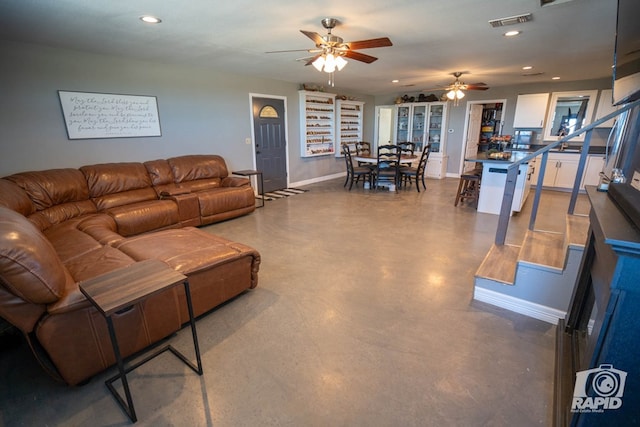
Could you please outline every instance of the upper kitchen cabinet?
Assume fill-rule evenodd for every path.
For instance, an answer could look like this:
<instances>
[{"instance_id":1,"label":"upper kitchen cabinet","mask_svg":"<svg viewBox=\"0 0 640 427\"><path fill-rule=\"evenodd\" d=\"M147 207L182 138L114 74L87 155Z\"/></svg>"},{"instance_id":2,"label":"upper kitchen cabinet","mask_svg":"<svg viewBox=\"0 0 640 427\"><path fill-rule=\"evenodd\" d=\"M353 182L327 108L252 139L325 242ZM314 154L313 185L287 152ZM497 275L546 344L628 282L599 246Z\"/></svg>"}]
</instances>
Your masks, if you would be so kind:
<instances>
[{"instance_id":1,"label":"upper kitchen cabinet","mask_svg":"<svg viewBox=\"0 0 640 427\"><path fill-rule=\"evenodd\" d=\"M549 98L549 93L538 93L536 94L526 94L518 95L513 126L515 128L542 128L543 126Z\"/></svg>"},{"instance_id":2,"label":"upper kitchen cabinet","mask_svg":"<svg viewBox=\"0 0 640 427\"><path fill-rule=\"evenodd\" d=\"M598 104L596 111L596 116L594 120L595 121L617 110L618 108L617 106L613 106L612 101L612 92L611 88L606 90L602 90L599 97ZM615 119L611 119L597 126L599 128L612 128L615 122Z\"/></svg>"},{"instance_id":3,"label":"upper kitchen cabinet","mask_svg":"<svg viewBox=\"0 0 640 427\"><path fill-rule=\"evenodd\" d=\"M551 99L544 130L544 141L555 141L565 136L573 133L581 129L585 126L591 123L596 104L598 91L596 90L588 91L556 92L552 93ZM584 133L573 138L572 141L584 141Z\"/></svg>"}]
</instances>

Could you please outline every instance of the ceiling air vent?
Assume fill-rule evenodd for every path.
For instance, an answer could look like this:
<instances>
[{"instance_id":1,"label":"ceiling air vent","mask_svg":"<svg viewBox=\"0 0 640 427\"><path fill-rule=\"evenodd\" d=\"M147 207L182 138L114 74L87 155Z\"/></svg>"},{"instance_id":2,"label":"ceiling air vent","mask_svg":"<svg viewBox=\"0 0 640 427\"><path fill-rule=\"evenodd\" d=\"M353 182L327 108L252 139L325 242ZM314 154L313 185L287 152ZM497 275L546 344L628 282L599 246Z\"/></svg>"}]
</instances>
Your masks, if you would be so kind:
<instances>
[{"instance_id":1,"label":"ceiling air vent","mask_svg":"<svg viewBox=\"0 0 640 427\"><path fill-rule=\"evenodd\" d=\"M524 23L528 22L532 20L532 14L530 13L509 17L497 19L489 21L489 24L493 27L501 27L503 26Z\"/></svg>"},{"instance_id":2,"label":"ceiling air vent","mask_svg":"<svg viewBox=\"0 0 640 427\"><path fill-rule=\"evenodd\" d=\"M574 0L540 0L540 4L542 7L546 6L555 5L569 2Z\"/></svg>"}]
</instances>

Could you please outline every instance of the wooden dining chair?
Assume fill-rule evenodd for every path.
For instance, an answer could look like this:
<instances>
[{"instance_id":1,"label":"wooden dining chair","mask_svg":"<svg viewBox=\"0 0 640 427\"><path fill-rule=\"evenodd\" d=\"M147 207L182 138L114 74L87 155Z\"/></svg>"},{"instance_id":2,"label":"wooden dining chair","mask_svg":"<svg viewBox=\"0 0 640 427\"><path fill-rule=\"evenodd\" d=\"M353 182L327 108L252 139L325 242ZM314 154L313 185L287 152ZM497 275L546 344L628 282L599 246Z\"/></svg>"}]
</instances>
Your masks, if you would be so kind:
<instances>
[{"instance_id":1,"label":"wooden dining chair","mask_svg":"<svg viewBox=\"0 0 640 427\"><path fill-rule=\"evenodd\" d=\"M359 166L354 166L353 163L349 146L350 145L344 144L342 146L346 164L347 175L343 188L350 182L349 189L350 191L354 183L358 183L361 177L371 183L372 171L369 167Z\"/></svg>"},{"instance_id":2,"label":"wooden dining chair","mask_svg":"<svg viewBox=\"0 0 640 427\"><path fill-rule=\"evenodd\" d=\"M400 183L399 180L400 150L397 145L383 145L378 147L376 168L373 172L373 179L376 189L382 184L394 185L397 191Z\"/></svg>"},{"instance_id":3,"label":"wooden dining chair","mask_svg":"<svg viewBox=\"0 0 640 427\"><path fill-rule=\"evenodd\" d=\"M412 184L412 180L415 180L416 186L417 191L420 192L420 182L426 191L426 185L424 177L427 163L430 151L430 145L426 144L423 149L421 156L418 163L417 167L400 167L400 180L403 187L405 187Z\"/></svg>"},{"instance_id":4,"label":"wooden dining chair","mask_svg":"<svg viewBox=\"0 0 640 427\"><path fill-rule=\"evenodd\" d=\"M371 156L372 152L371 147L371 143L362 141L355 144L356 152L356 156ZM364 166L369 168L373 170L376 166L369 163L358 161L358 166Z\"/></svg>"}]
</instances>

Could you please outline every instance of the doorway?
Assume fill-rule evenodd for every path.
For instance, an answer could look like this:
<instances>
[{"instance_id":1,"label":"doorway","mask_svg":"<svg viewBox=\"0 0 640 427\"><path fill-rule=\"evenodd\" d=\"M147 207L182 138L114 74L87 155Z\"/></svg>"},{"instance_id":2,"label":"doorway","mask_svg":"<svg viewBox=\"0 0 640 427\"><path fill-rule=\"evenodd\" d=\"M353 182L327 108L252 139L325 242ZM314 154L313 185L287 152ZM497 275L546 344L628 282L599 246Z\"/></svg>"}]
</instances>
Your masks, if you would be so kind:
<instances>
[{"instance_id":1,"label":"doorway","mask_svg":"<svg viewBox=\"0 0 640 427\"><path fill-rule=\"evenodd\" d=\"M376 122L375 126L374 145L375 149L379 146L393 143L394 137L394 116L395 106L384 106L376 106L376 113L375 118Z\"/></svg>"},{"instance_id":2,"label":"doorway","mask_svg":"<svg viewBox=\"0 0 640 427\"><path fill-rule=\"evenodd\" d=\"M492 136L497 136L501 134L504 123L503 118L503 113L506 107L506 99L492 100L470 101L467 102L466 116L464 130L464 145L460 162L460 174L475 167L475 162L465 162L465 158L475 157L479 151L483 151L486 148L484 142Z\"/></svg>"},{"instance_id":3,"label":"doorway","mask_svg":"<svg viewBox=\"0 0 640 427\"><path fill-rule=\"evenodd\" d=\"M254 151L256 169L262 172L263 176L264 188L259 188L259 192L270 192L286 188L288 184L288 171L286 111L285 104L286 98L282 97L251 95Z\"/></svg>"}]
</instances>

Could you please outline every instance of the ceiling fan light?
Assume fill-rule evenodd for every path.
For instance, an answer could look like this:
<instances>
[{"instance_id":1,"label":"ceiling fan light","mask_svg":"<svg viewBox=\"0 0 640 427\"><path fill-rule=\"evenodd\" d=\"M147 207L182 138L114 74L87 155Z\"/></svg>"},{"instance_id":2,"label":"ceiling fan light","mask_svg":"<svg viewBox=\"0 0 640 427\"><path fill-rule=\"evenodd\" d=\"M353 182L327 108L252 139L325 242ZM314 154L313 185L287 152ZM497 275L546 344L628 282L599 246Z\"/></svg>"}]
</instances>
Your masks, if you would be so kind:
<instances>
[{"instance_id":1,"label":"ceiling fan light","mask_svg":"<svg viewBox=\"0 0 640 427\"><path fill-rule=\"evenodd\" d=\"M455 91L454 90L450 90L446 95L448 99L452 100L455 99L456 95Z\"/></svg>"},{"instance_id":2,"label":"ceiling fan light","mask_svg":"<svg viewBox=\"0 0 640 427\"><path fill-rule=\"evenodd\" d=\"M335 63L338 70L339 71L343 69L348 63L342 56L337 56L335 59Z\"/></svg>"},{"instance_id":3,"label":"ceiling fan light","mask_svg":"<svg viewBox=\"0 0 640 427\"><path fill-rule=\"evenodd\" d=\"M321 72L324 66L325 62L325 60L323 56L319 56L319 57L315 59L312 63L312 64L317 70Z\"/></svg>"},{"instance_id":4,"label":"ceiling fan light","mask_svg":"<svg viewBox=\"0 0 640 427\"><path fill-rule=\"evenodd\" d=\"M336 62L335 58L333 54L330 53L326 55L326 56L324 64L324 71L328 73L332 73L335 71L336 67Z\"/></svg>"},{"instance_id":5,"label":"ceiling fan light","mask_svg":"<svg viewBox=\"0 0 640 427\"><path fill-rule=\"evenodd\" d=\"M462 99L465 95L461 90L457 90L455 94L455 97L458 99Z\"/></svg>"}]
</instances>

